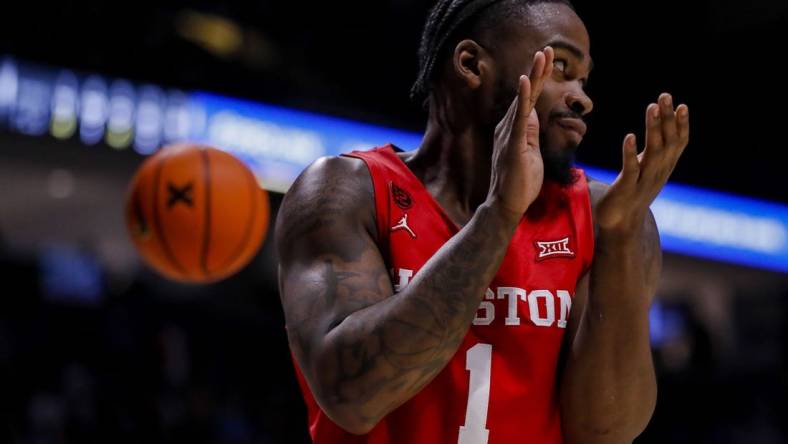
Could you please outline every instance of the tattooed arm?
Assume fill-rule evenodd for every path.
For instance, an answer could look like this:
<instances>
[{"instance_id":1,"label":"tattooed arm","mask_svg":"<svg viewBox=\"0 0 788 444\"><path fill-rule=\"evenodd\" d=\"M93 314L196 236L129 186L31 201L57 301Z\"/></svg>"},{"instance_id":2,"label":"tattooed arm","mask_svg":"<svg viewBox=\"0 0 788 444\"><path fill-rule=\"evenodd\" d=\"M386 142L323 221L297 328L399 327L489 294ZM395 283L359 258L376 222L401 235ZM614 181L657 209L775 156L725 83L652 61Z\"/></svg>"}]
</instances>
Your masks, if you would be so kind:
<instances>
[{"instance_id":1,"label":"tattooed arm","mask_svg":"<svg viewBox=\"0 0 788 444\"><path fill-rule=\"evenodd\" d=\"M285 313L291 349L318 403L334 422L352 433L365 434L385 415L412 397L445 367L458 348L472 321L485 290L500 265L519 218L493 204L482 204L468 224L431 258L404 289L394 295L384 261L375 242L376 230L372 182L363 161L350 158L326 158L315 163L297 180L283 202L277 222L277 241L280 263L280 291Z\"/></svg>"},{"instance_id":2,"label":"tattooed arm","mask_svg":"<svg viewBox=\"0 0 788 444\"><path fill-rule=\"evenodd\" d=\"M394 295L382 256L375 242L376 229L372 181L362 160L338 157L318 161L300 176L283 201L277 221L280 290L291 349L317 402L333 421L352 433L367 433L386 415L412 397L446 366L467 332L486 290L499 268L518 223L541 189L544 170L539 149L539 119L532 108L553 68L553 50L548 48L535 54L530 77L520 76L518 93L495 131L488 198L476 210L470 221L426 262L409 284Z\"/></svg>"},{"instance_id":3,"label":"tattooed arm","mask_svg":"<svg viewBox=\"0 0 788 444\"><path fill-rule=\"evenodd\" d=\"M533 107L552 69L553 49L536 52L530 77L520 76L518 93L495 131L489 192L486 201L478 207L470 221L426 262L409 284L394 295L383 258L377 246L373 188L369 173L360 159L329 158L318 161L301 175L283 200L277 223L277 240L280 268L280 289L291 348L316 401L333 421L352 433L367 433L387 414L414 396L445 367L460 345L474 317L486 289L499 268L517 224L542 187L543 165L539 149L539 122Z\"/></svg>"}]
</instances>

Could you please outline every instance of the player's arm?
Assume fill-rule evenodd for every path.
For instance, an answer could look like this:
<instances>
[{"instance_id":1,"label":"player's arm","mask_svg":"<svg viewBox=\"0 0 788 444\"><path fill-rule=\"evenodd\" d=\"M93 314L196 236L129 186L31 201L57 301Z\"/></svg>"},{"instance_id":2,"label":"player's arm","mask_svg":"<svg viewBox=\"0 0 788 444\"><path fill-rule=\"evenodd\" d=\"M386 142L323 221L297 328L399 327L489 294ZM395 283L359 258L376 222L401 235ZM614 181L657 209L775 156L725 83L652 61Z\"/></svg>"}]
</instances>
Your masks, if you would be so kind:
<instances>
[{"instance_id":1,"label":"player's arm","mask_svg":"<svg viewBox=\"0 0 788 444\"><path fill-rule=\"evenodd\" d=\"M409 399L442 370L456 351L472 321L485 290L499 266L516 225L509 214L493 205L482 205L468 224L430 259L405 288L394 294L386 266L375 241L376 231L371 179L359 159L333 158L318 161L301 176L283 201L277 223L277 241L280 264L280 288L291 349L318 403L334 422L351 432L366 433L385 415Z\"/></svg>"},{"instance_id":2,"label":"player's arm","mask_svg":"<svg viewBox=\"0 0 788 444\"><path fill-rule=\"evenodd\" d=\"M579 281L573 303L567 334L568 359L561 386L562 416L567 443L628 443L642 432L652 415L656 400L656 382L649 342L648 309L656 292L661 268L661 253L656 225L650 213L643 227L639 248L622 249L624 255L604 247L605 240L597 238L603 245L596 249L593 269ZM597 182L591 182L592 199L596 201L608 186ZM596 295L613 294L616 299L600 297L589 306L589 293Z\"/></svg>"},{"instance_id":3,"label":"player's arm","mask_svg":"<svg viewBox=\"0 0 788 444\"><path fill-rule=\"evenodd\" d=\"M629 443L644 430L653 413L657 396L656 380L650 347L648 314L650 305L657 289L662 260L657 227L649 207L666 182L688 142L689 120L686 106L681 104L675 112L669 96L662 95L658 105L651 105L647 110L646 125L646 148L638 155L633 134L626 137L623 150L624 166L616 181L609 187L596 182L590 184L596 230L594 262L589 273L579 281L571 313L566 346L566 361L561 383L561 405L564 436L567 443Z\"/></svg>"},{"instance_id":4,"label":"player's arm","mask_svg":"<svg viewBox=\"0 0 788 444\"><path fill-rule=\"evenodd\" d=\"M528 77L520 77L520 88L504 118L496 128L490 189L487 200L478 207L470 221L428 260L405 288L394 295L386 266L377 245L373 190L370 175L360 160L337 158L320 160L300 176L283 201L277 221L277 240L280 268L280 290L292 351L320 407L339 425L353 433L365 433L375 426L380 419L415 395L442 370L454 354L468 330L487 287L500 266L516 226L541 189L543 169L538 140L538 116L532 111L545 79L551 75L553 51L549 48L535 55L532 69L533 87Z\"/></svg>"}]
</instances>

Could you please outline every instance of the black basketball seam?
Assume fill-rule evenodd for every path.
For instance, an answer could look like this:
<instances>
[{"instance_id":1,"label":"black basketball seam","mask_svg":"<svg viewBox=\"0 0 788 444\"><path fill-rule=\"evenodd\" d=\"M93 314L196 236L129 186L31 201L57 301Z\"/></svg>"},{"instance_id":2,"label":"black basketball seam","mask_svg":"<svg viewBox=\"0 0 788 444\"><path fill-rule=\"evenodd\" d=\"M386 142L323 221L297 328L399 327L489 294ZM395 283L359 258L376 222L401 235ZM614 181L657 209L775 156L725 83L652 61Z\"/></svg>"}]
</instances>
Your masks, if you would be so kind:
<instances>
[{"instance_id":1,"label":"black basketball seam","mask_svg":"<svg viewBox=\"0 0 788 444\"><path fill-rule=\"evenodd\" d=\"M244 234L236 250L232 255L228 256L228 260L225 262L225 266L228 266L234 262L241 254L251 235L252 229L257 217L257 202L259 199L259 191L257 182L247 168L244 166L244 174L247 179L251 181L251 193L252 200L251 215L248 219L248 221L244 231Z\"/></svg>"},{"instance_id":2,"label":"black basketball seam","mask_svg":"<svg viewBox=\"0 0 788 444\"><path fill-rule=\"evenodd\" d=\"M165 236L163 227L161 225L158 200L161 174L167 155L163 154L156 167L154 181L154 194L153 198L154 208L154 224L156 232L161 240L161 243L167 258L174 267L181 273L183 277L188 277L188 274L178 261L172 252Z\"/></svg>"},{"instance_id":3,"label":"black basketball seam","mask_svg":"<svg viewBox=\"0 0 788 444\"><path fill-rule=\"evenodd\" d=\"M211 218L211 185L210 162L207 150L203 147L201 147L201 152L204 174L204 195L205 204L204 231L200 262L202 271L206 278L208 278L209 274L207 266L207 258L210 242Z\"/></svg>"},{"instance_id":4,"label":"black basketball seam","mask_svg":"<svg viewBox=\"0 0 788 444\"><path fill-rule=\"evenodd\" d=\"M150 227L148 221L144 215L143 203L141 194L137 186L132 192L132 216L137 224L137 231L138 229L137 237L141 238L141 239L150 234Z\"/></svg>"}]
</instances>

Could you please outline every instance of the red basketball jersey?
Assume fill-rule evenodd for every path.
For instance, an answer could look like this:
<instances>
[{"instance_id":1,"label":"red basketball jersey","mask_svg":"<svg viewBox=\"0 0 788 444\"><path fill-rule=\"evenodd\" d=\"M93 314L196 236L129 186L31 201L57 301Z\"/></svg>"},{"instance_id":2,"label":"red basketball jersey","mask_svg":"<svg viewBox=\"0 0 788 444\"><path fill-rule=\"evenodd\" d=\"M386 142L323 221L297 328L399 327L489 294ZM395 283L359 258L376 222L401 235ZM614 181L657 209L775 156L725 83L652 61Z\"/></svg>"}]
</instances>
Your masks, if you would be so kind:
<instances>
[{"instance_id":1,"label":"red basketball jersey","mask_svg":"<svg viewBox=\"0 0 788 444\"><path fill-rule=\"evenodd\" d=\"M308 410L310 433L316 444L420 444L554 444L562 442L558 393L559 357L577 281L590 267L593 253L593 230L589 193L584 173L579 169L580 180L567 188L545 181L540 195L520 222L499 271L487 290L470 329L456 353L439 375L412 398L387 416L368 435L358 436L346 432L330 420L315 401L302 375L297 372ZM379 247L390 269L395 291L400 291L435 252L459 230L389 144L370 151L349 153L366 163L373 181L377 215Z\"/></svg>"}]
</instances>

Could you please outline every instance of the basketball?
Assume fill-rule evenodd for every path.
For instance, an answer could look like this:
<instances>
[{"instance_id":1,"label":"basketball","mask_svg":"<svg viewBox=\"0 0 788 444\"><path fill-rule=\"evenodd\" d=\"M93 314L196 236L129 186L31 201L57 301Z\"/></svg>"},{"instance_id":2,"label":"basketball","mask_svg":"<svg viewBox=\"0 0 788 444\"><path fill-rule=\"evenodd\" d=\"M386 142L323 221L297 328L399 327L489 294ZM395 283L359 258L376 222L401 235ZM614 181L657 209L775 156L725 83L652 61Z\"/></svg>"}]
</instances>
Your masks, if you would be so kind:
<instances>
[{"instance_id":1,"label":"basketball","mask_svg":"<svg viewBox=\"0 0 788 444\"><path fill-rule=\"evenodd\" d=\"M212 147L190 144L167 146L144 161L133 178L127 196L125 218L128 231L135 246L147 264L167 278L186 283L206 283L218 281L237 272L251 260L263 242L269 222L269 205L267 192L259 186L253 174L240 160L225 152Z\"/></svg>"}]
</instances>

